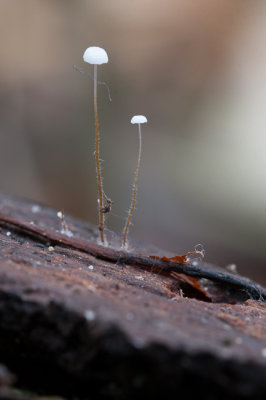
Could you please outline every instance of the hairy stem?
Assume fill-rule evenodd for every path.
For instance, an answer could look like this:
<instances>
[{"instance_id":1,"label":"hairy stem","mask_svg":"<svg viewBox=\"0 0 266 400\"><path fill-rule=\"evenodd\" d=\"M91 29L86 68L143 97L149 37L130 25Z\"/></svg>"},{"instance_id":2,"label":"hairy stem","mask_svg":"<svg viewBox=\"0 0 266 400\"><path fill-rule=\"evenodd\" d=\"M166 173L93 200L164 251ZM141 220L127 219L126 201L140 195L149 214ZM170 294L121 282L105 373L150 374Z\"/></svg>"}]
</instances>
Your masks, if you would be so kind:
<instances>
[{"instance_id":1,"label":"hairy stem","mask_svg":"<svg viewBox=\"0 0 266 400\"><path fill-rule=\"evenodd\" d=\"M133 214L135 208L136 200L137 189L139 176L140 163L141 159L142 145L141 126L141 124L138 124L139 134L139 151L138 160L135 177L132 200L126 223L124 228L123 239L122 248L125 249L126 245L127 236L130 224Z\"/></svg>"},{"instance_id":2,"label":"hairy stem","mask_svg":"<svg viewBox=\"0 0 266 400\"><path fill-rule=\"evenodd\" d=\"M102 243L103 245L104 243L104 214L100 211L103 207L104 203L103 198L103 185L102 180L100 163L99 154L100 136L99 129L99 120L98 116L97 97L97 66L95 63L94 68L94 104L95 126L95 131L96 135L95 148L96 171L97 178L98 194L98 205L99 225L100 239Z\"/></svg>"}]
</instances>

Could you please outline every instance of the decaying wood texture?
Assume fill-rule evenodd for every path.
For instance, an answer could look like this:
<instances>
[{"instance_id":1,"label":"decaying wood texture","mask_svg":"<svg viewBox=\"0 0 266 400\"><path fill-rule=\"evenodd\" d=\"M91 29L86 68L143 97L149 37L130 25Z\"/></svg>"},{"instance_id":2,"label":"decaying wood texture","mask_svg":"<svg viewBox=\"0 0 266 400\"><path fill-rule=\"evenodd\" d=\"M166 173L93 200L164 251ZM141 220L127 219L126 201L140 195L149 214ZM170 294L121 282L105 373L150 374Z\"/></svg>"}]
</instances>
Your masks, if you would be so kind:
<instances>
[{"instance_id":1,"label":"decaying wood texture","mask_svg":"<svg viewBox=\"0 0 266 400\"><path fill-rule=\"evenodd\" d=\"M150 255L166 255L156 248L139 247L131 248L129 254L120 250L121 239L110 233L109 238L110 246L105 248L97 244L98 229L66 216L66 222L73 235L69 237L61 233L60 221L55 210L24 201L0 195L0 363L6 364L16 377L16 385L38 393L57 394L68 398L77 397L81 398L132 399L140 395L155 399L177 397L204 399L262 399L266 397L266 323L265 288L240 276L231 274L222 269L208 264L186 265L150 259ZM172 276L173 271L200 278L207 292L206 296Z\"/></svg>"}]
</instances>

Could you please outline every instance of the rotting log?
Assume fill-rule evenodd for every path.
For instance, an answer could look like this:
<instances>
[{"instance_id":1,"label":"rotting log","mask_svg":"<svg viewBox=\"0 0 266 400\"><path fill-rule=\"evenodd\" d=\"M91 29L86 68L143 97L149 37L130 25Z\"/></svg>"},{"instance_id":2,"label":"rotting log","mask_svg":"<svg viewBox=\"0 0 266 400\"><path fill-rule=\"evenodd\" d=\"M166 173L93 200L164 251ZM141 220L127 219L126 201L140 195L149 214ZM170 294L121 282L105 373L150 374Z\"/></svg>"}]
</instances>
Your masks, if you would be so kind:
<instances>
[{"instance_id":1,"label":"rotting log","mask_svg":"<svg viewBox=\"0 0 266 400\"><path fill-rule=\"evenodd\" d=\"M0 363L6 364L16 377L16 386L40 393L61 395L66 398L77 397L87 399L133 399L140 395L155 399L177 397L204 399L266 399L266 325L265 288L247 279L208 264L186 265L150 259L149 255L163 255L160 250L153 247L132 247L128 253L120 251L121 239L112 234L109 238L110 247L105 248L97 244L98 229L89 225L66 216L66 222L73 235L69 237L61 233L61 226L55 210L26 201L0 195ZM208 297L173 277L172 271L198 278L207 291Z\"/></svg>"}]
</instances>

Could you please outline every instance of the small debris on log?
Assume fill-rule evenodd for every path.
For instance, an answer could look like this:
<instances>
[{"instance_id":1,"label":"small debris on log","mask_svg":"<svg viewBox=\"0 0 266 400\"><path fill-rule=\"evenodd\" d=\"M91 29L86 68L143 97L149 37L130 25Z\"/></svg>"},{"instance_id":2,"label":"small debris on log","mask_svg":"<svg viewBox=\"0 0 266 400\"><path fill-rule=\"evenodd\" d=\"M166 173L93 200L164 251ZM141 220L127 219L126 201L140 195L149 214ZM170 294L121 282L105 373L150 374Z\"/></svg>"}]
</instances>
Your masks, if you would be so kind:
<instances>
[{"instance_id":1,"label":"small debris on log","mask_svg":"<svg viewBox=\"0 0 266 400\"><path fill-rule=\"evenodd\" d=\"M97 245L98 229L65 215L72 237L63 234L55 210L36 204L1 195L0 204L0 359L17 377L16 386L43 394L54 394L70 398L75 397L84 398L132 399L141 395L156 399L176 396L190 398L196 394L196 399L262 399L266 397L266 327L265 288L229 271L207 264L188 265L156 259L150 259L149 255L163 256L157 248L132 248L128 254L120 250L121 238L109 237L109 248ZM199 279L191 284L187 281L177 279L176 273ZM204 290L197 290L198 281Z\"/></svg>"}]
</instances>

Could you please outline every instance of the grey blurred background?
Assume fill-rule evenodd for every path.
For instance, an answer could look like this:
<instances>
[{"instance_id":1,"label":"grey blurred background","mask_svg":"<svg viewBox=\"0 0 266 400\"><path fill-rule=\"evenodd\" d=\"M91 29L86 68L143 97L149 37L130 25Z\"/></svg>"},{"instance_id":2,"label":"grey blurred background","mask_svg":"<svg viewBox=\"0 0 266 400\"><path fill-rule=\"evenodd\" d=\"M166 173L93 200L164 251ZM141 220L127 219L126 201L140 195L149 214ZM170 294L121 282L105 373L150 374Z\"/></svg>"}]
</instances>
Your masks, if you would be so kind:
<instances>
[{"instance_id":1,"label":"grey blurred background","mask_svg":"<svg viewBox=\"0 0 266 400\"><path fill-rule=\"evenodd\" d=\"M81 219L97 224L95 168L92 154L94 150L93 81L73 69L73 63L92 73L91 66L83 63L82 56L85 49L92 45L104 47L109 55L109 63L99 67L99 79L108 82L113 101L109 102L105 88L99 85L99 103L101 140L101 156L104 161L104 175L105 191L114 202L112 215L108 218L108 228L118 233L122 230L129 205L138 147L137 128L129 123L133 114L145 114L149 121L143 128L143 151L137 207L129 237L151 242L167 250L180 253L190 250L198 243L202 243L206 251L206 260L225 266L234 262L241 272L266 284L266 69L266 2L257 0L99 0L0 0L0 191L21 196L61 209Z\"/></svg>"}]
</instances>

